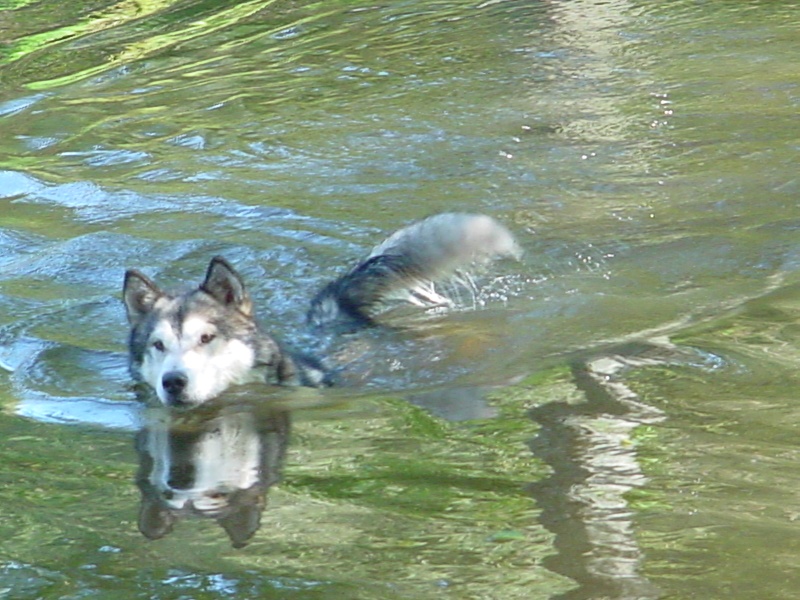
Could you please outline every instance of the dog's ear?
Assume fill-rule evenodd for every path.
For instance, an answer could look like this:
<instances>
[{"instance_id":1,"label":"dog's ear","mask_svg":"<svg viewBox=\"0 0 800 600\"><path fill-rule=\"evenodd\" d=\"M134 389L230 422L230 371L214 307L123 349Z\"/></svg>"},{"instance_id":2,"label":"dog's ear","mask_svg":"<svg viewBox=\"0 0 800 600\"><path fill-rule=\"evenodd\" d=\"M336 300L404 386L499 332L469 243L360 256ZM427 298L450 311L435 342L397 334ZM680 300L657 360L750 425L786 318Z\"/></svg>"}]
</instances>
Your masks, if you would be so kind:
<instances>
[{"instance_id":1,"label":"dog's ear","mask_svg":"<svg viewBox=\"0 0 800 600\"><path fill-rule=\"evenodd\" d=\"M146 276L134 269L129 269L125 274L123 290L123 298L125 305L128 319L131 325L138 323L144 315L150 312L158 299L164 295L162 291Z\"/></svg>"},{"instance_id":2,"label":"dog's ear","mask_svg":"<svg viewBox=\"0 0 800 600\"><path fill-rule=\"evenodd\" d=\"M252 305L242 280L238 273L224 258L217 256L212 259L209 265L205 279L199 288L214 298L223 305L234 308L248 315L252 314Z\"/></svg>"}]
</instances>

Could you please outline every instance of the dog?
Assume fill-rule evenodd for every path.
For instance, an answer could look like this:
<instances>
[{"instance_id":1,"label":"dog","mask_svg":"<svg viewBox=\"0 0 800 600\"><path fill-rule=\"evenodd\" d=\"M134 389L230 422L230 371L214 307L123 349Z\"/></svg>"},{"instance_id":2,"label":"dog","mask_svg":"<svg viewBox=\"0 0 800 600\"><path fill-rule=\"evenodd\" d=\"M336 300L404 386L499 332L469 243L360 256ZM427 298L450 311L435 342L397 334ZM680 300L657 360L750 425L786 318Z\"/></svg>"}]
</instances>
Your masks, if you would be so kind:
<instances>
[{"instance_id":1,"label":"dog","mask_svg":"<svg viewBox=\"0 0 800 600\"><path fill-rule=\"evenodd\" d=\"M130 327L129 362L132 378L149 386L163 404L176 407L192 407L214 399L231 386L256 379L282 385L328 386L331 382L330 373L317 358L288 350L257 325L250 297L239 274L223 257L212 258L203 281L196 289L180 294L165 293L148 277L134 268L125 273L123 298ZM367 257L319 291L311 301L306 320L311 328L339 328L348 331L377 324L379 315L400 302L431 310L453 306L464 289L475 295L474 273L500 258L520 258L521 250L510 231L491 217L478 214L446 213L432 216L397 231L373 249Z\"/></svg>"}]
</instances>

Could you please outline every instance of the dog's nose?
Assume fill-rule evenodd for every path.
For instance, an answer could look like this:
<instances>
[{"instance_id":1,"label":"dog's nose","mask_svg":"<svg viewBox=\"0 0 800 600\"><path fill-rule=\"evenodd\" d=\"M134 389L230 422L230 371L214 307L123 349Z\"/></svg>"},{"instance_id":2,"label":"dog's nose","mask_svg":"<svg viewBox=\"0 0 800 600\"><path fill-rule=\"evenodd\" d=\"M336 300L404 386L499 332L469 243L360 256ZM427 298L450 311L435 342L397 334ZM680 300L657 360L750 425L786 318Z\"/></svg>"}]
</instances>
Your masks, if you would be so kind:
<instances>
[{"instance_id":1,"label":"dog's nose","mask_svg":"<svg viewBox=\"0 0 800 600\"><path fill-rule=\"evenodd\" d=\"M169 397L178 398L188 385L188 377L183 373L179 371L172 371L165 374L162 378L162 386Z\"/></svg>"}]
</instances>

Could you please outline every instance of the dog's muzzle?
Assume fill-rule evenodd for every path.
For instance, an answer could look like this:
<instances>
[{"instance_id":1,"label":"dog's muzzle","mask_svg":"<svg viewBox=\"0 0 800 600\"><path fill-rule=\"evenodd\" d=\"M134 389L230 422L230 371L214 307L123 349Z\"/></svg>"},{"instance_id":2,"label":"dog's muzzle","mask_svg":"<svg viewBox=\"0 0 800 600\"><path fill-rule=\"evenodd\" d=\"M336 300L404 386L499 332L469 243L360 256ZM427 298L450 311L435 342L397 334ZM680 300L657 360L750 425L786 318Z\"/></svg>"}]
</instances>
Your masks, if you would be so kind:
<instances>
[{"instance_id":1,"label":"dog's muzzle","mask_svg":"<svg viewBox=\"0 0 800 600\"><path fill-rule=\"evenodd\" d=\"M189 381L188 377L182 371L171 371L164 374L162 378L162 386L166 395L166 403L172 406L181 406L186 404L184 397L184 393L188 385Z\"/></svg>"}]
</instances>

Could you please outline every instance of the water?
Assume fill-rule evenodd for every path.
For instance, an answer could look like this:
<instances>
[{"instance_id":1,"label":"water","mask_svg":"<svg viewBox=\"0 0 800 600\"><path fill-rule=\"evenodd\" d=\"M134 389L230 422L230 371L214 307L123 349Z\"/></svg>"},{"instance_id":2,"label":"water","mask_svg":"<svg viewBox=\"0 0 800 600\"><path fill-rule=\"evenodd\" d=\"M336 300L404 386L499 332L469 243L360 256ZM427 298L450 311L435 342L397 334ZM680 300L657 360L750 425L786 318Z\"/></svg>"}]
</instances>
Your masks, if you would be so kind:
<instances>
[{"instance_id":1,"label":"water","mask_svg":"<svg viewBox=\"0 0 800 600\"><path fill-rule=\"evenodd\" d=\"M183 3L165 0L145 3L0 3L0 390L2 430L0 596L10 598L130 597L153 598L794 598L798 589L796 396L798 355L798 115L800 81L790 59L799 51L792 3L473 2L301 3L274 1ZM131 391L125 363L125 319L119 298L123 269L136 266L165 284L200 281L209 257L222 253L242 271L270 332L348 362L347 386L321 394L243 389L224 414L176 425L185 448L205 446L203 423L253 422L241 452L262 446L260 469L284 480L261 479L241 503L240 533L266 497L258 529L244 549L216 519L182 518L160 540L147 540L138 530L150 463L142 438L164 449L163 416L142 410ZM342 342L316 338L303 330L303 313L314 291L392 230L420 216L447 210L486 211L510 226L526 251L521 263L502 264L471 310L416 320L406 332L372 331ZM279 435L264 405L290 410L291 435Z\"/></svg>"}]
</instances>

